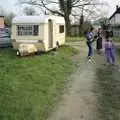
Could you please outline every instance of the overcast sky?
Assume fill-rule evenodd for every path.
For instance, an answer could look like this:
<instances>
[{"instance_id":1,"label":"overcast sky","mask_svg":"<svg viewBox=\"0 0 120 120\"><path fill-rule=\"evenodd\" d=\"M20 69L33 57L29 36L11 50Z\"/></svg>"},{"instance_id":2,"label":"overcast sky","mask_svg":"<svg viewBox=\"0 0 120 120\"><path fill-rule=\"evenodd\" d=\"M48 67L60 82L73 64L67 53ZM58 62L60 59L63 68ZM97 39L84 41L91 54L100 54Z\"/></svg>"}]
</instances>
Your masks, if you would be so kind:
<instances>
[{"instance_id":1,"label":"overcast sky","mask_svg":"<svg viewBox=\"0 0 120 120\"><path fill-rule=\"evenodd\" d=\"M7 11L12 11L17 14L17 13L21 13L22 9L22 8L17 5L16 4L18 0L0 0L0 6ZM120 4L120 0L106 0L108 3L110 7L106 9L108 9L108 16L109 16L115 11L117 3L119 6ZM102 1L103 0L101 0L101 1Z\"/></svg>"}]
</instances>

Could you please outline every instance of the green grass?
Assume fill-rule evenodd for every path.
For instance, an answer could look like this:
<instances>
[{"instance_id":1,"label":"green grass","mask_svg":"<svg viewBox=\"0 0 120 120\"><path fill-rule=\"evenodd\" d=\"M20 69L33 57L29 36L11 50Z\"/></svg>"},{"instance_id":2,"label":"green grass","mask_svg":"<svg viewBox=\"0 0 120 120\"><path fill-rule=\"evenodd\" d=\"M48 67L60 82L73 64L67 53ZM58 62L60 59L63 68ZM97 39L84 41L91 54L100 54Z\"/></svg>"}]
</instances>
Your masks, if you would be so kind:
<instances>
[{"instance_id":1,"label":"green grass","mask_svg":"<svg viewBox=\"0 0 120 120\"><path fill-rule=\"evenodd\" d=\"M67 37L66 40L66 42L75 42L84 41L86 39L83 37Z\"/></svg>"},{"instance_id":2,"label":"green grass","mask_svg":"<svg viewBox=\"0 0 120 120\"><path fill-rule=\"evenodd\" d=\"M113 38L114 42L120 42L120 37L115 37Z\"/></svg>"},{"instance_id":3,"label":"green grass","mask_svg":"<svg viewBox=\"0 0 120 120\"><path fill-rule=\"evenodd\" d=\"M32 56L20 58L16 56L16 54L11 48L5 49L0 49L0 120L46 120L47 117L49 113L59 98L60 92L64 87L65 83L65 79L72 71L73 67L73 63L71 59L70 58L71 56L77 53L77 51L76 50L72 48L67 46L62 46L54 56L53 52L52 52L38 56Z\"/></svg>"},{"instance_id":4,"label":"green grass","mask_svg":"<svg viewBox=\"0 0 120 120\"><path fill-rule=\"evenodd\" d=\"M120 56L120 48L119 49L118 47L117 52Z\"/></svg>"}]
</instances>

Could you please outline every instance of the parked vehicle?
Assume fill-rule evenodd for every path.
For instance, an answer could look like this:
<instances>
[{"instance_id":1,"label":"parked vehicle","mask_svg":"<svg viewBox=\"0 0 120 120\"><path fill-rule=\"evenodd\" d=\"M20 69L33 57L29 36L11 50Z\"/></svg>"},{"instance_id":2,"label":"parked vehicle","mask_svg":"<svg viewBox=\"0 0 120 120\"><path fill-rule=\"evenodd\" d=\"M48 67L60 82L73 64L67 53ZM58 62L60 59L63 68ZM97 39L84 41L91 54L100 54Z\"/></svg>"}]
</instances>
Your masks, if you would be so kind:
<instances>
[{"instance_id":1,"label":"parked vehicle","mask_svg":"<svg viewBox=\"0 0 120 120\"><path fill-rule=\"evenodd\" d=\"M12 33L11 35L13 48L19 52L16 52L23 56L32 52L35 52L36 50L39 52L46 52L61 45L65 43L65 21L63 17L55 16L45 15L43 16L25 16L19 17L19 16L14 18L12 22ZM23 45L24 43L26 45ZM24 49L27 48L26 50ZM30 50L32 49L33 51ZM22 45L20 45L21 43Z\"/></svg>"},{"instance_id":2,"label":"parked vehicle","mask_svg":"<svg viewBox=\"0 0 120 120\"><path fill-rule=\"evenodd\" d=\"M8 47L12 46L11 42L10 35L6 30L7 29L1 28L0 29L0 47Z\"/></svg>"}]
</instances>

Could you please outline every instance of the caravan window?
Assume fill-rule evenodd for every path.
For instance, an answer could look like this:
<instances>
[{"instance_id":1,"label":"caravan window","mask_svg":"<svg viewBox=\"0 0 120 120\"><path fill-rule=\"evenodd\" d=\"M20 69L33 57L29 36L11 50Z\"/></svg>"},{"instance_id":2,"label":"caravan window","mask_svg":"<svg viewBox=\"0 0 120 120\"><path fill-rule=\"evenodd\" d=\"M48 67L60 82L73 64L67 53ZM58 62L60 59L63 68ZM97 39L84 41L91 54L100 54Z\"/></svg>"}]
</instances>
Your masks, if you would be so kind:
<instances>
[{"instance_id":1,"label":"caravan window","mask_svg":"<svg viewBox=\"0 0 120 120\"><path fill-rule=\"evenodd\" d=\"M20 36L27 36L28 35L37 36L38 34L39 28L38 30L38 25L17 25L17 35Z\"/></svg>"},{"instance_id":2,"label":"caravan window","mask_svg":"<svg viewBox=\"0 0 120 120\"><path fill-rule=\"evenodd\" d=\"M64 33L64 25L60 25L59 28L59 33Z\"/></svg>"}]
</instances>

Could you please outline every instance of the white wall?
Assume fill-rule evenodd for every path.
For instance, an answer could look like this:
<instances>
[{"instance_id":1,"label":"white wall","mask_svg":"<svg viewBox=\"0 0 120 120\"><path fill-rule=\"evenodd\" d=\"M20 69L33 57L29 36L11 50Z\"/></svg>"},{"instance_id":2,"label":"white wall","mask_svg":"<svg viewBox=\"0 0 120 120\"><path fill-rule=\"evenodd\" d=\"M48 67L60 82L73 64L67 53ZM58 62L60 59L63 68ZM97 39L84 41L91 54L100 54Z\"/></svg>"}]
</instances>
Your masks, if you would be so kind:
<instances>
[{"instance_id":1,"label":"white wall","mask_svg":"<svg viewBox=\"0 0 120 120\"><path fill-rule=\"evenodd\" d=\"M116 24L120 24L120 14L116 14L115 17L115 22Z\"/></svg>"},{"instance_id":2,"label":"white wall","mask_svg":"<svg viewBox=\"0 0 120 120\"><path fill-rule=\"evenodd\" d=\"M112 17L110 21L109 21L111 25L114 25L115 23L115 17Z\"/></svg>"},{"instance_id":3,"label":"white wall","mask_svg":"<svg viewBox=\"0 0 120 120\"><path fill-rule=\"evenodd\" d=\"M114 25L115 24L120 24L120 14L115 14L113 18L110 20L110 24Z\"/></svg>"}]
</instances>

